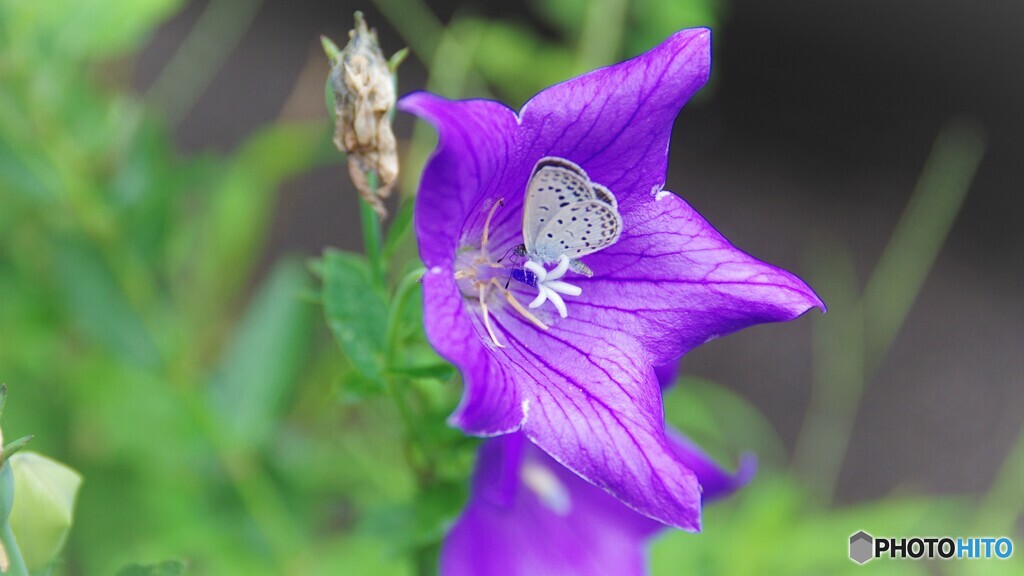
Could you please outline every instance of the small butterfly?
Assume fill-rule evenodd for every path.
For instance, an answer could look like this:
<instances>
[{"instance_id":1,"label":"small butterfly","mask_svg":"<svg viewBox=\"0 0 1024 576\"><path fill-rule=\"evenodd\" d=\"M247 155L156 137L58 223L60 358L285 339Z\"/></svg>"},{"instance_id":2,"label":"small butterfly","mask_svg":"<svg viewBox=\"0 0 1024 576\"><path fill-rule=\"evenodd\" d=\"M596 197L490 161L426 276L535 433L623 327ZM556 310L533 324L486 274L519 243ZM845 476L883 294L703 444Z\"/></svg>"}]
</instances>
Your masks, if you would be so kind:
<instances>
[{"instance_id":1,"label":"small butterfly","mask_svg":"<svg viewBox=\"0 0 1024 576\"><path fill-rule=\"evenodd\" d=\"M523 233L524 243L515 249L515 254L541 264L556 262L564 255L570 259L570 270L589 277L594 274L579 258L601 250L615 243L621 235L622 221L614 195L605 187L592 181L581 167L563 158L545 157L536 163L527 187L523 218Z\"/></svg>"}]
</instances>

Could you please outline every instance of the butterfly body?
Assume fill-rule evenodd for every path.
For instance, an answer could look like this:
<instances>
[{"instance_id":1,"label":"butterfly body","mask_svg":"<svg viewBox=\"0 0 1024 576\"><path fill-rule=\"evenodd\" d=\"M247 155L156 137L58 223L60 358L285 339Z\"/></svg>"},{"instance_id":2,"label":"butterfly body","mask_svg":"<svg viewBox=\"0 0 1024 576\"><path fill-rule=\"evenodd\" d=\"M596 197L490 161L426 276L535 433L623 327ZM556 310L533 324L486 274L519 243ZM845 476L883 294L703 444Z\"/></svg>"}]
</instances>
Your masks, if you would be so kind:
<instances>
[{"instance_id":1,"label":"butterfly body","mask_svg":"<svg viewBox=\"0 0 1024 576\"><path fill-rule=\"evenodd\" d=\"M570 260L569 268L576 273L589 277L593 277L593 271L577 257ZM529 272L517 270L520 274L513 273L512 277L531 286L535 286L536 282L532 275L528 276L529 281L519 277L525 274L530 274ZM520 244L513 249L514 254L521 257L527 257L528 253L525 244ZM553 261L557 262L557 258ZM543 261L547 263L550 261ZM537 259L540 260L539 256Z\"/></svg>"},{"instance_id":2,"label":"butterfly body","mask_svg":"<svg viewBox=\"0 0 1024 576\"><path fill-rule=\"evenodd\" d=\"M516 254L541 264L557 263L563 255L569 258L571 271L590 277L594 273L579 259L616 243L621 234L622 222L614 195L605 187L592 181L581 167L565 159L554 157L544 157L536 164L527 187L523 218L523 244L516 248Z\"/></svg>"},{"instance_id":3,"label":"butterfly body","mask_svg":"<svg viewBox=\"0 0 1024 576\"><path fill-rule=\"evenodd\" d=\"M615 197L610 190L592 181L581 167L565 159L546 156L537 162L528 183L523 211L523 243L513 249L513 265L509 278L537 289L537 297L527 306L532 310L550 301L562 319L568 317L568 308L561 295L579 297L583 289L566 281L565 274L570 271L589 277L594 273L579 259L616 243L621 235L622 223ZM519 310L539 327L546 330L548 326L524 309Z\"/></svg>"}]
</instances>

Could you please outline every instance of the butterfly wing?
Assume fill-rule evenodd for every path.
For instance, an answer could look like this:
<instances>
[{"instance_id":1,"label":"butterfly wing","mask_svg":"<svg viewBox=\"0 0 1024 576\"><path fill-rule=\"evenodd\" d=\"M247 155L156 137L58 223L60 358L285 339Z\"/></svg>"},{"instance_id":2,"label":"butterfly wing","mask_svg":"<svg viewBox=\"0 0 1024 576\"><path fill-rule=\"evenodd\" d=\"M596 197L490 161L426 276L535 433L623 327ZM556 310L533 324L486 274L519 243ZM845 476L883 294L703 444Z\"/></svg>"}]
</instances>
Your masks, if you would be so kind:
<instances>
[{"instance_id":1,"label":"butterfly wing","mask_svg":"<svg viewBox=\"0 0 1024 576\"><path fill-rule=\"evenodd\" d=\"M598 183L591 182L591 186L594 194L594 198L611 206L612 208L617 210L617 200L612 192L606 187Z\"/></svg>"},{"instance_id":2,"label":"butterfly wing","mask_svg":"<svg viewBox=\"0 0 1024 576\"><path fill-rule=\"evenodd\" d=\"M536 164L528 184L523 213L523 235L527 253L535 253L541 230L553 219L551 218L565 208L594 199L594 192L588 177L583 169L568 160L554 157L544 157Z\"/></svg>"},{"instance_id":3,"label":"butterfly wing","mask_svg":"<svg viewBox=\"0 0 1024 576\"><path fill-rule=\"evenodd\" d=\"M531 254L545 261L553 261L564 255L577 259L605 248L617 242L622 232L622 219L614 205L594 199L572 204L561 208L541 229L536 239L534 249Z\"/></svg>"}]
</instances>

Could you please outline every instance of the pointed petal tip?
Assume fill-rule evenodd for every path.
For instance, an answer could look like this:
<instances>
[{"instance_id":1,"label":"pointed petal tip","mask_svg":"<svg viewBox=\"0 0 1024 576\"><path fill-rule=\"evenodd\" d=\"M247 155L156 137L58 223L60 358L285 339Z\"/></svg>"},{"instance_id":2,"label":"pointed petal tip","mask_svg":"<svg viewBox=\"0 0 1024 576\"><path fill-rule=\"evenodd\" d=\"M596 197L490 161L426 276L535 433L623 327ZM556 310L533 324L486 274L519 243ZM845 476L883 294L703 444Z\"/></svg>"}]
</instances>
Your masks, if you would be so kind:
<instances>
[{"instance_id":1,"label":"pointed petal tip","mask_svg":"<svg viewBox=\"0 0 1024 576\"><path fill-rule=\"evenodd\" d=\"M702 512L699 508L692 516L688 518L682 523L677 523L667 524L670 526L678 528L691 533L701 533L703 528L702 523Z\"/></svg>"},{"instance_id":2,"label":"pointed petal tip","mask_svg":"<svg viewBox=\"0 0 1024 576\"><path fill-rule=\"evenodd\" d=\"M805 298L804 302L802 304L802 309L793 318L803 315L813 309L817 308L822 314L827 313L827 306L817 293L805 282L800 278L793 275L798 281L802 283L803 294Z\"/></svg>"},{"instance_id":3,"label":"pointed petal tip","mask_svg":"<svg viewBox=\"0 0 1024 576\"><path fill-rule=\"evenodd\" d=\"M673 34L669 39L681 38L686 39L687 42L693 41L697 41L705 45L710 50L712 31L710 27L695 27L681 30Z\"/></svg>"},{"instance_id":4,"label":"pointed petal tip","mask_svg":"<svg viewBox=\"0 0 1024 576\"><path fill-rule=\"evenodd\" d=\"M514 416L501 418L485 414L472 414L473 409L465 393L460 404L453 413L448 416L446 423L451 427L462 431L468 435L483 438L490 438L515 433L521 430L526 414L525 409L521 413L520 420L513 422Z\"/></svg>"},{"instance_id":5,"label":"pointed petal tip","mask_svg":"<svg viewBox=\"0 0 1024 576\"><path fill-rule=\"evenodd\" d=\"M662 45L677 54L686 52L690 61L697 65L703 76L703 85L710 76L712 55L712 32L710 28L703 27L680 30L668 38Z\"/></svg>"},{"instance_id":6,"label":"pointed petal tip","mask_svg":"<svg viewBox=\"0 0 1024 576\"><path fill-rule=\"evenodd\" d=\"M416 115L421 115L427 105L428 107L431 100L435 101L444 99L425 91L420 90L402 96L396 103L396 108L400 111Z\"/></svg>"}]
</instances>

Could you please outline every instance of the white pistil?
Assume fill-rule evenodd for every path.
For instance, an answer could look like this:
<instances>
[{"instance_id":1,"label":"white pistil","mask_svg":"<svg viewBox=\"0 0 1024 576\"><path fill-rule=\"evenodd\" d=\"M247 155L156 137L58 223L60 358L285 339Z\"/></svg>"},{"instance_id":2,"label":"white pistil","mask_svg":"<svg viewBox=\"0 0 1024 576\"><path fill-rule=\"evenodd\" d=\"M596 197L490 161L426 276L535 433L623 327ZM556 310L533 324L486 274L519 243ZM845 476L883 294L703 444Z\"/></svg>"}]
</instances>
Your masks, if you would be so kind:
<instances>
[{"instance_id":1,"label":"white pistil","mask_svg":"<svg viewBox=\"0 0 1024 576\"><path fill-rule=\"evenodd\" d=\"M582 289L561 280L569 269L570 259L564 254L559 257L558 266L549 272L542 265L531 260L525 263L523 267L536 276L536 287L539 295L529 304L529 308L536 309L550 299L562 318L566 318L568 313L566 305L560 294L575 296L581 295Z\"/></svg>"},{"instance_id":2,"label":"white pistil","mask_svg":"<svg viewBox=\"0 0 1024 576\"><path fill-rule=\"evenodd\" d=\"M566 516L571 511L572 503L571 497L567 487L563 484L555 473L547 467L532 461L526 461L520 470L520 477L522 481L538 498L542 504L559 516Z\"/></svg>"}]
</instances>

